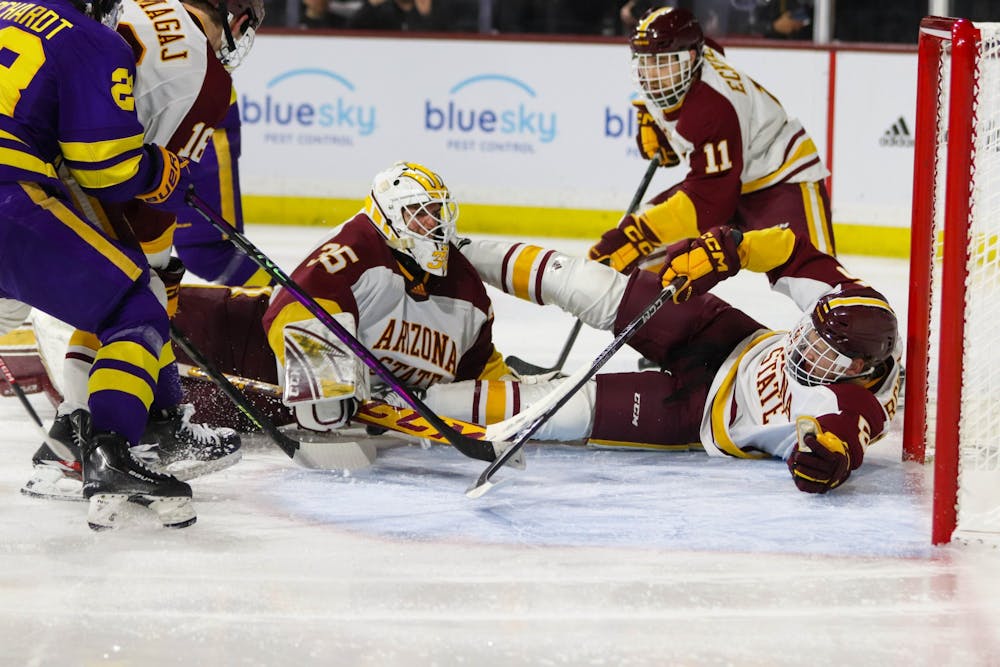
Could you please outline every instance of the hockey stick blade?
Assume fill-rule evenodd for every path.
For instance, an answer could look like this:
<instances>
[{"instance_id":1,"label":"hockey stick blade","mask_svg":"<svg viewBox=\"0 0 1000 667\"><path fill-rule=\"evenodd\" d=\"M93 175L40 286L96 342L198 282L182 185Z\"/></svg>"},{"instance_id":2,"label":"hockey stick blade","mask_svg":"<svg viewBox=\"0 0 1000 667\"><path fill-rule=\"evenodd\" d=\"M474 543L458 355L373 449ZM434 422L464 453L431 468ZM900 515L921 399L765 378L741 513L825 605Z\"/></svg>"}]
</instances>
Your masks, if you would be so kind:
<instances>
[{"instance_id":1,"label":"hockey stick blade","mask_svg":"<svg viewBox=\"0 0 1000 667\"><path fill-rule=\"evenodd\" d=\"M216 369L207 370L203 367L178 364L187 376L215 383L221 387L220 381L212 376L215 372L242 394L238 399L246 405L237 404L233 397L226 390L222 389L247 419L273 440L296 464L309 469L351 471L368 467L374 462L377 453L374 445L359 441L310 441L294 439L285 433L268 418L253 407L242 393L247 390L271 397L281 398L282 393L280 387L270 383L220 372ZM201 363L185 350L197 363ZM178 346L184 348L179 341Z\"/></svg>"},{"instance_id":2,"label":"hockey stick blade","mask_svg":"<svg viewBox=\"0 0 1000 667\"><path fill-rule=\"evenodd\" d=\"M491 478L508 461L520 452L527 440L588 381L631 339L633 335L657 313L662 305L671 299L676 292L686 283L686 278L680 277L661 291L648 306L625 327L615 338L595 359L589 367L582 368L565 380L547 396L538 401L526 411L529 415L520 420L523 425L508 446L483 472L474 484L467 489L466 495L471 498L481 497L492 487ZM516 415L511 420L507 420L503 428L509 428L516 424L517 417L522 415ZM498 437L499 428L487 434L496 437L496 441L505 440Z\"/></svg>"},{"instance_id":3,"label":"hockey stick blade","mask_svg":"<svg viewBox=\"0 0 1000 667\"><path fill-rule=\"evenodd\" d=\"M405 387L380 360L339 322L334 318L269 258L215 211L211 206L197 195L192 188L185 194L185 202L256 263L297 301L306 308L311 315L321 322L348 348L412 408L437 429L453 447L468 457L484 461L494 461L497 456L496 450L491 442L469 438L453 430L421 400Z\"/></svg>"},{"instance_id":4,"label":"hockey stick blade","mask_svg":"<svg viewBox=\"0 0 1000 667\"><path fill-rule=\"evenodd\" d=\"M583 323L581 319L577 319L574 324L566 341L564 344L559 357L554 366L547 368L534 365L520 358L513 355L509 356L505 361L509 367L522 376L529 375L541 375L561 371L580 331Z\"/></svg>"},{"instance_id":5,"label":"hockey stick blade","mask_svg":"<svg viewBox=\"0 0 1000 667\"><path fill-rule=\"evenodd\" d=\"M352 419L365 424L381 428L417 439L423 439L446 445L450 444L444 436L412 409L392 405L383 401L371 399L361 402ZM280 386L259 380L223 373L224 377L241 391L248 391L275 398L281 398L283 394ZM487 427L457 419L448 417L441 417L451 428L467 437L479 440L488 438ZM210 376L203 368L181 364L179 366L187 376L211 382ZM507 463L511 467L521 469L525 467L523 456ZM302 441L298 444L303 448L308 447L311 443ZM502 432L514 432L518 429L508 428Z\"/></svg>"}]
</instances>

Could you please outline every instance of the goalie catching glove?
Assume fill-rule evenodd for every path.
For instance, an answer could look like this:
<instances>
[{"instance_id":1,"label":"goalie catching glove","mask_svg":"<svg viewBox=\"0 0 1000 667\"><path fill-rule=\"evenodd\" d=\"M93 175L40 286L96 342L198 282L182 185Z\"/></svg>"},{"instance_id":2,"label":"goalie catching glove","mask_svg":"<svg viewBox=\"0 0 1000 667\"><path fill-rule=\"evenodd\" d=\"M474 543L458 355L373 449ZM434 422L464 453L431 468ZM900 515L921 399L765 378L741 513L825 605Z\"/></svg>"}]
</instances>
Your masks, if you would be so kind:
<instances>
[{"instance_id":1,"label":"goalie catching glove","mask_svg":"<svg viewBox=\"0 0 1000 667\"><path fill-rule=\"evenodd\" d=\"M590 249L588 256L592 260L606 264L622 273L630 273L638 264L640 260L651 253L655 246L659 245L659 240L646 224L642 217L627 213L616 227L604 233L599 241Z\"/></svg>"},{"instance_id":2,"label":"goalie catching glove","mask_svg":"<svg viewBox=\"0 0 1000 667\"><path fill-rule=\"evenodd\" d=\"M673 167L680 163L678 155L671 147L666 137L658 126L642 101L635 100L631 103L636 107L637 117L637 126L636 143L640 154L647 159L658 158L661 167Z\"/></svg>"},{"instance_id":3,"label":"goalie catching glove","mask_svg":"<svg viewBox=\"0 0 1000 667\"><path fill-rule=\"evenodd\" d=\"M298 424L303 428L316 431L331 431L347 426L357 410L360 401L368 399L370 392L367 368L354 353L347 349L322 322L316 319L290 322L283 328L284 364L283 402L293 409ZM353 316L347 313L338 313L333 315L351 334L355 334L356 327Z\"/></svg>"},{"instance_id":4,"label":"goalie catching glove","mask_svg":"<svg viewBox=\"0 0 1000 667\"><path fill-rule=\"evenodd\" d=\"M823 493L842 484L850 475L852 466L849 445L832 432L823 430L818 420L812 417L802 416L795 421L798 441L787 461L788 468L798 489L807 493Z\"/></svg>"}]
</instances>

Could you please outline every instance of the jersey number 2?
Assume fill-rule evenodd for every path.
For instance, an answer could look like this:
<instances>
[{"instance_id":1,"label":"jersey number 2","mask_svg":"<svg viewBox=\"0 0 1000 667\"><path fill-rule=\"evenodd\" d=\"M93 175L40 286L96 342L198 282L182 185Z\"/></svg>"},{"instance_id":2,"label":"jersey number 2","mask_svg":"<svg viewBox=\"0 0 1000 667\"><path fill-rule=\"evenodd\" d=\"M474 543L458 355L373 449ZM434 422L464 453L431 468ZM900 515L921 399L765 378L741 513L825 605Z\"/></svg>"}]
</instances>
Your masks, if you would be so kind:
<instances>
[{"instance_id":1,"label":"jersey number 2","mask_svg":"<svg viewBox=\"0 0 1000 667\"><path fill-rule=\"evenodd\" d=\"M14 54L13 59L5 66L0 64L0 70L5 72L0 78L0 90L5 91L0 97L0 113L7 116L13 116L16 105L20 100L22 91L26 89L45 61L45 55L40 38L13 26L0 29L0 56L6 51Z\"/></svg>"}]
</instances>

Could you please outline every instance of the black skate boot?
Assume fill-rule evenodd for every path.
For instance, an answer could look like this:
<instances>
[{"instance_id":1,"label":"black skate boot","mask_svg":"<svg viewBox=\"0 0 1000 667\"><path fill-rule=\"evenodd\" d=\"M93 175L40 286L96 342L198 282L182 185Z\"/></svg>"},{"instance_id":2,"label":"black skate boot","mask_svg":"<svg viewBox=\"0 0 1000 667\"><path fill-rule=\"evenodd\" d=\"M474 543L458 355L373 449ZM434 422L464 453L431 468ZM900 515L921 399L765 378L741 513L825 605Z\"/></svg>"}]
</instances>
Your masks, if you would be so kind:
<instances>
[{"instance_id":1,"label":"black skate boot","mask_svg":"<svg viewBox=\"0 0 1000 667\"><path fill-rule=\"evenodd\" d=\"M21 489L22 493L29 496L50 499L80 501L84 500L82 493L82 480L79 443L73 428L70 415L58 415L48 432L50 438L65 446L73 456L73 460L64 459L55 453L47 444L43 443L32 457L33 469L32 476Z\"/></svg>"},{"instance_id":2,"label":"black skate boot","mask_svg":"<svg viewBox=\"0 0 1000 667\"><path fill-rule=\"evenodd\" d=\"M127 502L153 510L164 527L181 528L194 524L196 517L191 501L191 487L173 477L147 468L130 454L128 442L121 436L112 432L94 433L82 448L83 480L83 496L90 501L88 524L94 531L116 527ZM89 422L89 413L81 410L73 413L73 417L80 415ZM85 434L89 429L89 423L79 430Z\"/></svg>"},{"instance_id":3,"label":"black skate boot","mask_svg":"<svg viewBox=\"0 0 1000 667\"><path fill-rule=\"evenodd\" d=\"M191 422L195 407L190 404L182 404L163 410L151 412L146 430L140 444L156 444L160 467L180 480L184 481L230 467L239 461L242 457L240 436L232 429L223 427L215 428Z\"/></svg>"}]
</instances>

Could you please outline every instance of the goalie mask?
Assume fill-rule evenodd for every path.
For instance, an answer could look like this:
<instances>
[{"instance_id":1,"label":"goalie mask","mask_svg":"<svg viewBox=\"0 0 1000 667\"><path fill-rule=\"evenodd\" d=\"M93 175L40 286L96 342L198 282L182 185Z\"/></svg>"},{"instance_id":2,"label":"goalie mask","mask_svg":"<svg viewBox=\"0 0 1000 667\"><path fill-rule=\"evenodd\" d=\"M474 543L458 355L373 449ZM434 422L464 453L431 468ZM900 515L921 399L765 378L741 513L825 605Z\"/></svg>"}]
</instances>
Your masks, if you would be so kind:
<instances>
[{"instance_id":1,"label":"goalie mask","mask_svg":"<svg viewBox=\"0 0 1000 667\"><path fill-rule=\"evenodd\" d=\"M265 13L263 0L219 0L217 6L220 16L223 38L218 57L227 70L231 71L239 66L252 47L256 31L262 23ZM238 34L234 35L233 31L234 25Z\"/></svg>"},{"instance_id":2,"label":"goalie mask","mask_svg":"<svg viewBox=\"0 0 1000 667\"><path fill-rule=\"evenodd\" d=\"M688 10L680 8L662 8L649 11L638 23L630 38L632 72L633 82L649 104L663 112L674 111L680 107L702 65L702 51L705 40L702 30L696 19Z\"/></svg>"},{"instance_id":3,"label":"goalie mask","mask_svg":"<svg viewBox=\"0 0 1000 667\"><path fill-rule=\"evenodd\" d=\"M439 175L416 163L399 162L375 176L370 193L365 202L364 210L386 240L390 247L412 258L422 270L434 275L442 276L446 275L450 244L455 237L458 207Z\"/></svg>"},{"instance_id":4,"label":"goalie mask","mask_svg":"<svg viewBox=\"0 0 1000 667\"><path fill-rule=\"evenodd\" d=\"M810 313L805 315L789 336L785 346L787 371L800 385L813 386L873 376L884 368L887 361L894 353L898 338L897 320L893 310L880 293L870 288L852 285L821 297Z\"/></svg>"}]
</instances>

